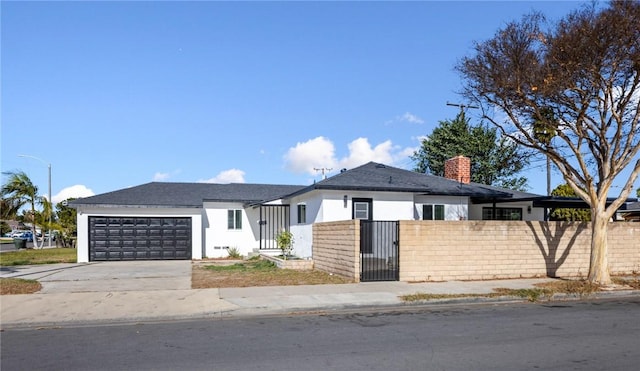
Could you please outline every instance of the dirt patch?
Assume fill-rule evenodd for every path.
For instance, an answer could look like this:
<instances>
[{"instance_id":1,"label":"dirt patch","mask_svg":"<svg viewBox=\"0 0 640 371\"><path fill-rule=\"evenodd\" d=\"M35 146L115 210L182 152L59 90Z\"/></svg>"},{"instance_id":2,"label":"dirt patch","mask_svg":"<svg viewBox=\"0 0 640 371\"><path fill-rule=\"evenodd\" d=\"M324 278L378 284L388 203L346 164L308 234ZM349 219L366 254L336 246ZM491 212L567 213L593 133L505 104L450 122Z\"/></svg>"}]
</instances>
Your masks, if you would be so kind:
<instances>
[{"instance_id":1,"label":"dirt patch","mask_svg":"<svg viewBox=\"0 0 640 371\"><path fill-rule=\"evenodd\" d=\"M228 264L219 264L222 262L209 262L192 265L192 288L196 289L205 288L219 288L265 286L313 285L326 284L337 284L352 283L353 281L346 278L315 270L301 270L279 269L273 263L263 260L251 260Z\"/></svg>"},{"instance_id":2,"label":"dirt patch","mask_svg":"<svg viewBox=\"0 0 640 371\"><path fill-rule=\"evenodd\" d=\"M0 295L30 294L40 291L42 287L40 283L34 280L29 280L14 278L0 278Z\"/></svg>"}]
</instances>

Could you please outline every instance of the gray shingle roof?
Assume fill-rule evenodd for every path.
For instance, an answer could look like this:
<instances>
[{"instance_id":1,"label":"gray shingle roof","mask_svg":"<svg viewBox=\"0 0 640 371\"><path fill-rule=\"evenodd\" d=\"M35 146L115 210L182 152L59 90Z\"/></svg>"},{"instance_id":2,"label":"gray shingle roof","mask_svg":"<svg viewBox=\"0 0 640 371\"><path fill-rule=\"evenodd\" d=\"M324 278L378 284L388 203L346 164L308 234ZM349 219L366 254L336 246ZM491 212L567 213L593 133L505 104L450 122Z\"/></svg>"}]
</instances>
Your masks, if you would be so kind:
<instances>
[{"instance_id":1,"label":"gray shingle roof","mask_svg":"<svg viewBox=\"0 0 640 371\"><path fill-rule=\"evenodd\" d=\"M368 163L308 186L234 183L230 184L190 183L176 183L154 182L72 201L70 205L92 205L138 207L202 207L203 201L236 202L253 204L286 198L316 190L344 190L410 192L428 195L459 195L473 197L477 199L504 199L540 197L534 194L512 191L501 188L474 183L464 184L442 177L419 173L372 162Z\"/></svg>"},{"instance_id":2,"label":"gray shingle roof","mask_svg":"<svg viewBox=\"0 0 640 371\"><path fill-rule=\"evenodd\" d=\"M295 193L300 194L316 189L377 191L412 192L428 195L461 195L479 198L496 199L506 199L515 196L519 198L526 197L534 197L538 195L528 193L512 191L506 189L474 183L464 184L445 178L416 172L393 167L373 162L369 163L341 173L312 185Z\"/></svg>"},{"instance_id":3,"label":"gray shingle roof","mask_svg":"<svg viewBox=\"0 0 640 371\"><path fill-rule=\"evenodd\" d=\"M135 206L154 207L202 207L203 201L217 201L251 203L266 201L275 199L303 188L304 186L284 185L248 184L243 183L229 184L194 183L179 183L154 182L146 184L75 200L69 204L73 205Z\"/></svg>"}]
</instances>

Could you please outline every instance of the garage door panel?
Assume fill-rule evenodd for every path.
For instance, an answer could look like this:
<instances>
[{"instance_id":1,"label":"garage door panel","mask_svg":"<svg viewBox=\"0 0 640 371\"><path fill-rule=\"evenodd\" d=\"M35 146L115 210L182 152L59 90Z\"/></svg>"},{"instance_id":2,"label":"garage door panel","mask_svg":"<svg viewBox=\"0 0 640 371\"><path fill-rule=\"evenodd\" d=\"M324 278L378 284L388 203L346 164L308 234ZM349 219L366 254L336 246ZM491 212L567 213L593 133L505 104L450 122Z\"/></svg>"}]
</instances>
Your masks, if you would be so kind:
<instances>
[{"instance_id":1,"label":"garage door panel","mask_svg":"<svg viewBox=\"0 0 640 371\"><path fill-rule=\"evenodd\" d=\"M151 260L176 259L187 260L191 258L191 218L143 217L139 218L129 217L98 217L89 217L89 238L90 260Z\"/></svg>"},{"instance_id":2,"label":"garage door panel","mask_svg":"<svg viewBox=\"0 0 640 371\"><path fill-rule=\"evenodd\" d=\"M135 240L134 241L134 246L139 249L144 249L148 248L149 244L147 240L145 239L137 239Z\"/></svg>"},{"instance_id":3,"label":"garage door panel","mask_svg":"<svg viewBox=\"0 0 640 371\"><path fill-rule=\"evenodd\" d=\"M95 252L94 256L94 260L106 260L107 253L103 251L97 251L99 252Z\"/></svg>"}]
</instances>

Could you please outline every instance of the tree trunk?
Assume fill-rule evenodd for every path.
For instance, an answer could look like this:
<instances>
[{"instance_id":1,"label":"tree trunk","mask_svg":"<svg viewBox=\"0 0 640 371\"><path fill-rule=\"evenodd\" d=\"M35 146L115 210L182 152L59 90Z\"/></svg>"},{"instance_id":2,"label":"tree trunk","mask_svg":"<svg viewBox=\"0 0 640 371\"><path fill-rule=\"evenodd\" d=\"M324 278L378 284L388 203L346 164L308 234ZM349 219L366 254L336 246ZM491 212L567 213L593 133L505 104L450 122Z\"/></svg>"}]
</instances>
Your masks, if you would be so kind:
<instances>
[{"instance_id":1,"label":"tree trunk","mask_svg":"<svg viewBox=\"0 0 640 371\"><path fill-rule=\"evenodd\" d=\"M605 213L599 210L594 210L592 214L592 220L591 225L592 229L591 248L591 253L588 280L592 283L603 285L607 285L611 284L611 280L608 263L608 256L607 231L609 220Z\"/></svg>"}]
</instances>

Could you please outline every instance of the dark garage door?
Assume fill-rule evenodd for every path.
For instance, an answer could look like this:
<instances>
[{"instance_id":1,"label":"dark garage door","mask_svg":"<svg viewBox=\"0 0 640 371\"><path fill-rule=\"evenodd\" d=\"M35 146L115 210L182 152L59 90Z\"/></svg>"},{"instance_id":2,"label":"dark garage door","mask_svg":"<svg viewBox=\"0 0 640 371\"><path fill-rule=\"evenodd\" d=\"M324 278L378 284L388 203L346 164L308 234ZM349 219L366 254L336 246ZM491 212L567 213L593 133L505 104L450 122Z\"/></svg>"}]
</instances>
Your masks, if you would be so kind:
<instances>
[{"instance_id":1,"label":"dark garage door","mask_svg":"<svg viewBox=\"0 0 640 371\"><path fill-rule=\"evenodd\" d=\"M89 217L89 261L124 260L191 260L191 218L151 217L95 217Z\"/></svg>"}]
</instances>

